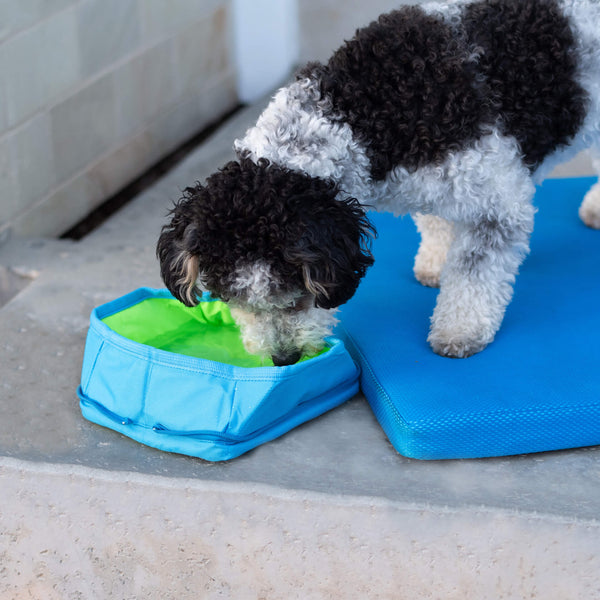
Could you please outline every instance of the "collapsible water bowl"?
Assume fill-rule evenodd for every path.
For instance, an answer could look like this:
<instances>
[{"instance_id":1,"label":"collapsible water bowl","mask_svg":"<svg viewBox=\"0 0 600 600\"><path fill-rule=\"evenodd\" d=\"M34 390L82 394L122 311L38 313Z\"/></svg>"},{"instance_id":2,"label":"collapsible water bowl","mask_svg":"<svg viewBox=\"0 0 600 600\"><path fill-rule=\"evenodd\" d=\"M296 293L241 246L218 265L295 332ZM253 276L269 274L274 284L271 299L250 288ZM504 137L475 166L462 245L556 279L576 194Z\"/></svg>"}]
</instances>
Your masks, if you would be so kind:
<instances>
[{"instance_id":1,"label":"collapsible water bowl","mask_svg":"<svg viewBox=\"0 0 600 600\"><path fill-rule=\"evenodd\" d=\"M93 422L117 431L148 446L214 461L231 459L261 444L280 436L294 427L331 409L353 396L358 390L358 369L339 338L327 337L325 350L313 357L305 357L294 365L279 367L245 352L235 323L226 304L205 295L195 308L185 307L166 290L142 288L92 310L84 355L81 382L78 391L83 416Z\"/></svg>"}]
</instances>

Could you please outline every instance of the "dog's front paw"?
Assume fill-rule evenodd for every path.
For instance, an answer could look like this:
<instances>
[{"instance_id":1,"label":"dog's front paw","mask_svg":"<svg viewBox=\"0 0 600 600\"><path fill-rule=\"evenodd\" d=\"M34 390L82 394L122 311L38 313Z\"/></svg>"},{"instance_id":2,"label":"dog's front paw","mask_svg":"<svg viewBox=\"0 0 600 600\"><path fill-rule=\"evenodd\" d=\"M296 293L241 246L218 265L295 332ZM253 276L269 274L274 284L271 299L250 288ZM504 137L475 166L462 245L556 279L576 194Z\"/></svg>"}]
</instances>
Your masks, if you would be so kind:
<instances>
[{"instance_id":1,"label":"dog's front paw","mask_svg":"<svg viewBox=\"0 0 600 600\"><path fill-rule=\"evenodd\" d=\"M440 281L441 269L428 268L428 266L424 266L419 264L415 260L414 275L418 282L425 286L435 288L440 288Z\"/></svg>"},{"instance_id":2,"label":"dog's front paw","mask_svg":"<svg viewBox=\"0 0 600 600\"><path fill-rule=\"evenodd\" d=\"M415 258L413 271L416 278L422 285L436 288L440 287L440 277L447 258L447 253L453 238L453 232L452 225L443 219L430 215L416 214L415 221L422 237L418 252Z\"/></svg>"},{"instance_id":3,"label":"dog's front paw","mask_svg":"<svg viewBox=\"0 0 600 600\"><path fill-rule=\"evenodd\" d=\"M427 339L433 351L437 354L445 357L456 358L467 358L483 350L489 343L477 336L473 337L462 335L459 333L446 334L438 332L432 331Z\"/></svg>"},{"instance_id":4,"label":"dog's front paw","mask_svg":"<svg viewBox=\"0 0 600 600\"><path fill-rule=\"evenodd\" d=\"M483 350L494 339L497 328L487 314L474 311L456 310L451 317L443 311L443 307L438 306L434 312L431 329L427 339L434 352L442 356L457 358L465 358L473 355Z\"/></svg>"},{"instance_id":5,"label":"dog's front paw","mask_svg":"<svg viewBox=\"0 0 600 600\"><path fill-rule=\"evenodd\" d=\"M595 229L600 229L600 184L596 184L586 195L582 204L579 210L579 215L582 221L589 227Z\"/></svg>"}]
</instances>

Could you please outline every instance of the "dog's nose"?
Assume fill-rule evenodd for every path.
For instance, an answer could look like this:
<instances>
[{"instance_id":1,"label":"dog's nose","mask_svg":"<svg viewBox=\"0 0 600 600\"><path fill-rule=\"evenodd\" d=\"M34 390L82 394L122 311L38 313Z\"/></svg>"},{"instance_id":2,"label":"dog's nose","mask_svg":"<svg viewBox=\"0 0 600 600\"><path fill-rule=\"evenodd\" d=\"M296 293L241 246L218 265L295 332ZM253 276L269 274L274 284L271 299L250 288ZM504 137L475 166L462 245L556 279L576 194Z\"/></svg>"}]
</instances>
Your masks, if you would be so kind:
<instances>
[{"instance_id":1,"label":"dog's nose","mask_svg":"<svg viewBox=\"0 0 600 600\"><path fill-rule=\"evenodd\" d=\"M296 351L289 353L281 353L272 355L272 360L275 366L286 366L294 364L300 359L301 355L301 351Z\"/></svg>"}]
</instances>

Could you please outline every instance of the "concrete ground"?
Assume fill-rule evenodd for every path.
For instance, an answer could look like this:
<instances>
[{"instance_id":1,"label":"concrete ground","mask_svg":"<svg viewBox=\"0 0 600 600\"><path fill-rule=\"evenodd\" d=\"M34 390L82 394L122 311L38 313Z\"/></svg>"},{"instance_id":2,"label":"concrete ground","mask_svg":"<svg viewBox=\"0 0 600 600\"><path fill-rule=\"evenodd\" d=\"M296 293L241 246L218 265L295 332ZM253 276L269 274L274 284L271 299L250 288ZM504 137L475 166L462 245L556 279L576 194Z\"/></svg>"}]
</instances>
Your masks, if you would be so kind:
<instances>
[{"instance_id":1,"label":"concrete ground","mask_svg":"<svg viewBox=\"0 0 600 600\"><path fill-rule=\"evenodd\" d=\"M380 598L401 599L600 598L600 447L507 458L426 462L404 458L394 451L360 394L341 407L231 462L215 464L152 449L82 419L76 394L89 315L92 308L140 286L162 287L153 248L171 202L179 198L181 188L203 178L232 156L231 142L256 120L261 104L243 110L176 168L80 242L44 239L13 239L0 248L0 282L5 290L19 292L0 309L0 406L2 413L0 440L0 599L143 598ZM556 175L590 174L588 160L582 157Z\"/></svg>"}]
</instances>

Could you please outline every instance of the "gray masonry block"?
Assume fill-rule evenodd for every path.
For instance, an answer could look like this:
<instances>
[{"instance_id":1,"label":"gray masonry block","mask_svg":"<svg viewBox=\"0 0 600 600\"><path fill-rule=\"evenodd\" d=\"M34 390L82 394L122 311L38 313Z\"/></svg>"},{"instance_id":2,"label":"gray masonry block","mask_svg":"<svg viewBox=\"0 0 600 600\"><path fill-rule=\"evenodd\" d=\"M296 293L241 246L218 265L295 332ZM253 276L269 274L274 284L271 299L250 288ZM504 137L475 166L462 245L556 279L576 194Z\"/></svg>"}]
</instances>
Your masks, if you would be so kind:
<instances>
[{"instance_id":1,"label":"gray masonry block","mask_svg":"<svg viewBox=\"0 0 600 600\"><path fill-rule=\"evenodd\" d=\"M233 69L232 64L229 15L224 6L220 6L197 22L193 26L182 29L174 39L175 47L175 63L174 67L177 74L177 86L179 94L205 88L207 83L216 77Z\"/></svg>"},{"instance_id":2,"label":"gray masonry block","mask_svg":"<svg viewBox=\"0 0 600 600\"><path fill-rule=\"evenodd\" d=\"M3 75L8 126L13 127L32 116L34 112L47 107L78 81L80 74L76 16L74 10L70 9L59 13L5 42L0 50L4 53L3 64Z\"/></svg>"},{"instance_id":3,"label":"gray masonry block","mask_svg":"<svg viewBox=\"0 0 600 600\"><path fill-rule=\"evenodd\" d=\"M0 137L0 189L2 190L0 201L0 226L12 216L19 208L20 195L16 180L16 175L17 171L15 161L16 150L12 147L16 144L14 135Z\"/></svg>"},{"instance_id":4,"label":"gray masonry block","mask_svg":"<svg viewBox=\"0 0 600 600\"><path fill-rule=\"evenodd\" d=\"M232 0L202 0L202 2L191 2L187 0L172 0L168 2L161 0L143 0L140 6L143 38L148 44L167 35L171 35L175 32L185 27L190 23L197 21L210 14L216 9L222 7L231 8Z\"/></svg>"},{"instance_id":5,"label":"gray masonry block","mask_svg":"<svg viewBox=\"0 0 600 600\"><path fill-rule=\"evenodd\" d=\"M77 12L77 25L79 48L81 60L81 72L84 77L90 77L100 70L114 63L131 52L139 46L141 35L140 17L139 13L138 2L134 0L89 0L79 6Z\"/></svg>"},{"instance_id":6,"label":"gray masonry block","mask_svg":"<svg viewBox=\"0 0 600 600\"><path fill-rule=\"evenodd\" d=\"M54 159L55 155L52 137L52 127L49 113L42 112L18 129L12 137L13 141L14 165L17 184L19 191L19 210L23 211L33 203L43 197L56 186L57 182Z\"/></svg>"},{"instance_id":7,"label":"gray masonry block","mask_svg":"<svg viewBox=\"0 0 600 600\"><path fill-rule=\"evenodd\" d=\"M56 173L58 181L64 181L109 150L115 142L116 134L116 113L115 84L113 76L109 74L86 87L51 110L53 146Z\"/></svg>"},{"instance_id":8,"label":"gray masonry block","mask_svg":"<svg viewBox=\"0 0 600 600\"><path fill-rule=\"evenodd\" d=\"M0 41L23 30L33 26L37 23L69 6L77 3L77 0L21 0L17 1L6 1L0 2Z\"/></svg>"},{"instance_id":9,"label":"gray masonry block","mask_svg":"<svg viewBox=\"0 0 600 600\"><path fill-rule=\"evenodd\" d=\"M236 106L237 98L233 73L208 83L206 89L196 92L189 92L183 95L180 101L147 122L143 129L103 155L28 209L23 210L14 218L17 205L6 207L6 215L13 215L12 228L17 235L34 236L42 232L46 235L60 235L82 219L106 199L124 187L139 174L143 172L215 119L215 107L219 107L219 111L226 111ZM9 167L6 171L7 178L13 173ZM0 206L0 223L3 212Z\"/></svg>"},{"instance_id":10,"label":"gray masonry block","mask_svg":"<svg viewBox=\"0 0 600 600\"><path fill-rule=\"evenodd\" d=\"M90 177L89 173L84 173L79 176L71 179L28 210L23 212L12 220L12 228L15 235L24 236L37 236L41 231L47 235L58 236L83 219L106 197L102 184Z\"/></svg>"},{"instance_id":11,"label":"gray masonry block","mask_svg":"<svg viewBox=\"0 0 600 600\"><path fill-rule=\"evenodd\" d=\"M206 84L206 88L195 91L189 91L182 95L178 103L162 113L152 125L153 136L159 147L171 150L192 137L210 123L218 119L222 112L227 112L237 105L237 93L234 74L229 72ZM215 107L219 107L219 112L215 113Z\"/></svg>"},{"instance_id":12,"label":"gray masonry block","mask_svg":"<svg viewBox=\"0 0 600 600\"><path fill-rule=\"evenodd\" d=\"M145 51L117 69L114 74L116 96L117 126L118 136L123 139L145 128L147 122L165 108L173 104L177 98L174 46L173 40L169 39Z\"/></svg>"},{"instance_id":13,"label":"gray masonry block","mask_svg":"<svg viewBox=\"0 0 600 600\"><path fill-rule=\"evenodd\" d=\"M0 80L0 136L8 127L8 117L6 95L6 86L5 79L3 76ZM5 73L4 62L7 59L6 52L0 48L0 72Z\"/></svg>"}]
</instances>

